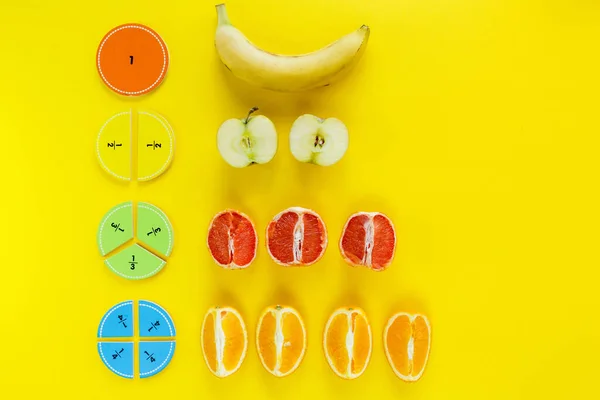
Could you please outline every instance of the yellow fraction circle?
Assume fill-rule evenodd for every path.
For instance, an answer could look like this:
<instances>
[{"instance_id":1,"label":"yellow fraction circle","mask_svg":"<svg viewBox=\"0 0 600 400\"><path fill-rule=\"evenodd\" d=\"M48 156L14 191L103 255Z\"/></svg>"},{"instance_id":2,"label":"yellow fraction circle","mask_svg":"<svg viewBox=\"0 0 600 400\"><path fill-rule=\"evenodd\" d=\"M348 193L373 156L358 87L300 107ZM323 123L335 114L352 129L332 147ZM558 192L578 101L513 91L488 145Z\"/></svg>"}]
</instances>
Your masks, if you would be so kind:
<instances>
[{"instance_id":1,"label":"yellow fraction circle","mask_svg":"<svg viewBox=\"0 0 600 400\"><path fill-rule=\"evenodd\" d=\"M174 137L172 129L167 120L160 115L143 111L138 112L138 130L137 173L137 179L140 181L148 181L162 174L169 166L173 158L174 144Z\"/></svg>"},{"instance_id":2,"label":"yellow fraction circle","mask_svg":"<svg viewBox=\"0 0 600 400\"><path fill-rule=\"evenodd\" d=\"M106 121L99 132L97 140L97 154L101 167L112 176L119 179L129 181L133 179L140 181L149 181L159 176L167 170L173 159L175 139L173 129L163 116L152 112L131 110L115 114Z\"/></svg>"},{"instance_id":3,"label":"yellow fraction circle","mask_svg":"<svg viewBox=\"0 0 600 400\"><path fill-rule=\"evenodd\" d=\"M132 134L132 111L126 111L114 115L107 120L102 127L98 135L97 142L97 155L103 169L116 178L129 181L131 178L131 166L132 148L131 144Z\"/></svg>"}]
</instances>

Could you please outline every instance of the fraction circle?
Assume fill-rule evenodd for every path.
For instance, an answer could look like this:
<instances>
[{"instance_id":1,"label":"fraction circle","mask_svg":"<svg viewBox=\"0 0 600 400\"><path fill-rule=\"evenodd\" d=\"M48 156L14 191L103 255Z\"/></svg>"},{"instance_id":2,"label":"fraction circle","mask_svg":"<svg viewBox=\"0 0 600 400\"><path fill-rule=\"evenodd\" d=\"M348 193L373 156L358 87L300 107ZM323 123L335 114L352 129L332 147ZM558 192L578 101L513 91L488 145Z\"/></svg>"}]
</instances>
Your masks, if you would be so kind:
<instances>
[{"instance_id":1,"label":"fraction circle","mask_svg":"<svg viewBox=\"0 0 600 400\"><path fill-rule=\"evenodd\" d=\"M97 349L101 360L110 371L123 378L131 379L135 377L146 378L156 375L167 367L173 357L175 349L175 329L173 321L168 312L158 304L147 300L136 302L129 300L117 304L108 310L102 318L98 327L97 340L98 338ZM136 366L134 362L134 347L137 347L138 361Z\"/></svg>"},{"instance_id":2,"label":"fraction circle","mask_svg":"<svg viewBox=\"0 0 600 400\"><path fill-rule=\"evenodd\" d=\"M137 181L149 181L161 175L170 165L172 161L174 150L174 136L172 128L166 119L160 114L144 111L138 111L137 116Z\"/></svg>"},{"instance_id":3,"label":"fraction circle","mask_svg":"<svg viewBox=\"0 0 600 400\"><path fill-rule=\"evenodd\" d=\"M100 254L104 259L105 264L111 272L125 279L138 280L152 277L162 270L172 252L174 239L173 227L166 214L159 208L149 203L141 202L135 204L131 201L116 205L107 212L100 222L97 234L97 243Z\"/></svg>"},{"instance_id":4,"label":"fraction circle","mask_svg":"<svg viewBox=\"0 0 600 400\"><path fill-rule=\"evenodd\" d=\"M102 169L114 177L119 179L128 181L131 180L132 150L132 123L133 113L130 111L124 111L111 116L102 126L97 138L96 153Z\"/></svg>"},{"instance_id":5,"label":"fraction circle","mask_svg":"<svg viewBox=\"0 0 600 400\"><path fill-rule=\"evenodd\" d=\"M104 256L134 238L133 202L125 202L114 207L105 215L100 224L97 235L97 242L101 255Z\"/></svg>"},{"instance_id":6,"label":"fraction circle","mask_svg":"<svg viewBox=\"0 0 600 400\"><path fill-rule=\"evenodd\" d=\"M96 142L96 154L102 169L115 178L127 181L135 180L142 181L149 181L158 177L164 173L172 163L175 145L175 139L173 130L166 118L155 112L131 109L133 110L120 112L110 117L101 127ZM136 166L134 174L132 166Z\"/></svg>"},{"instance_id":7,"label":"fraction circle","mask_svg":"<svg viewBox=\"0 0 600 400\"><path fill-rule=\"evenodd\" d=\"M140 24L131 23L115 27L105 35L98 47L96 61L98 72L101 78L108 87L119 94L129 96L137 96L150 92L160 85L166 75L169 64L169 53L166 45L162 38L155 31L148 27Z\"/></svg>"}]
</instances>

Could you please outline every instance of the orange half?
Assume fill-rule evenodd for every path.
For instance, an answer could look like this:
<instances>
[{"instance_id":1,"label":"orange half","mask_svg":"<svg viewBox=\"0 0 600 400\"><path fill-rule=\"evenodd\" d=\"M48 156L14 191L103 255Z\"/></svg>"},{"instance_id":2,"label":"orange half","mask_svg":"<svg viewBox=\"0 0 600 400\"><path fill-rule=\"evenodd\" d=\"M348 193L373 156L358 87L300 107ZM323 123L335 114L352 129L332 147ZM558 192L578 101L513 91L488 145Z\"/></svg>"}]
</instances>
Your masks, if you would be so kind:
<instances>
[{"instance_id":1,"label":"orange half","mask_svg":"<svg viewBox=\"0 0 600 400\"><path fill-rule=\"evenodd\" d=\"M354 379L360 376L365 371L370 359L372 350L372 340L371 327L363 310L359 308L340 308L333 313L326 324L323 343L325 355L328 362L333 371L339 376L345 379Z\"/></svg>"},{"instance_id":2,"label":"orange half","mask_svg":"<svg viewBox=\"0 0 600 400\"><path fill-rule=\"evenodd\" d=\"M390 318L384 332L384 347L387 358L395 374L404 381L410 382L414 382L421 378L428 360L431 343L431 328L428 319L423 315L417 314L413 315L401 312L394 315Z\"/></svg>"},{"instance_id":3,"label":"orange half","mask_svg":"<svg viewBox=\"0 0 600 400\"><path fill-rule=\"evenodd\" d=\"M230 307L215 307L208 310L204 318L201 335L201 340L205 361L210 371L215 375L222 378L231 375L239 369L246 355L248 342L246 327L239 313L234 309Z\"/></svg>"},{"instance_id":4,"label":"orange half","mask_svg":"<svg viewBox=\"0 0 600 400\"><path fill-rule=\"evenodd\" d=\"M258 323L256 338L257 351L261 362L265 369L277 377L283 377L288 375L295 371L299 366L304 356L306 348L306 333L304 324L302 319L297 311L290 307L276 306L272 306L267 308L261 316Z\"/></svg>"}]
</instances>

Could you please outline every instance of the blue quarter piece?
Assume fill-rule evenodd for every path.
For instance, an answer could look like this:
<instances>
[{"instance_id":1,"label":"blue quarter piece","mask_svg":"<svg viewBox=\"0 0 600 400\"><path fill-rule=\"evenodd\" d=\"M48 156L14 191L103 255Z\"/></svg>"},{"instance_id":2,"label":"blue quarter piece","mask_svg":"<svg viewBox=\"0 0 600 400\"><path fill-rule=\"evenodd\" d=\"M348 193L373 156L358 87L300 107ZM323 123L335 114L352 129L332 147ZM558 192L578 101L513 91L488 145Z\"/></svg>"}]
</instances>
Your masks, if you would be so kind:
<instances>
[{"instance_id":1,"label":"blue quarter piece","mask_svg":"<svg viewBox=\"0 0 600 400\"><path fill-rule=\"evenodd\" d=\"M172 320L169 314L161 307L155 303L149 301L139 300L139 337L171 337L175 336L175 328Z\"/></svg>"},{"instance_id":2,"label":"blue quarter piece","mask_svg":"<svg viewBox=\"0 0 600 400\"><path fill-rule=\"evenodd\" d=\"M134 359L133 352L133 342L100 342L98 345L98 351L103 362L112 372L124 378L133 379L133 363Z\"/></svg>"},{"instance_id":3,"label":"blue quarter piece","mask_svg":"<svg viewBox=\"0 0 600 400\"><path fill-rule=\"evenodd\" d=\"M175 350L175 341L154 341L150 342L139 342L139 358L140 378L148 378L160 372L168 365L172 358Z\"/></svg>"},{"instance_id":4,"label":"blue quarter piece","mask_svg":"<svg viewBox=\"0 0 600 400\"><path fill-rule=\"evenodd\" d=\"M125 301L114 306L106 313L102 319L98 328L98 338L108 338L133 337L133 301Z\"/></svg>"}]
</instances>

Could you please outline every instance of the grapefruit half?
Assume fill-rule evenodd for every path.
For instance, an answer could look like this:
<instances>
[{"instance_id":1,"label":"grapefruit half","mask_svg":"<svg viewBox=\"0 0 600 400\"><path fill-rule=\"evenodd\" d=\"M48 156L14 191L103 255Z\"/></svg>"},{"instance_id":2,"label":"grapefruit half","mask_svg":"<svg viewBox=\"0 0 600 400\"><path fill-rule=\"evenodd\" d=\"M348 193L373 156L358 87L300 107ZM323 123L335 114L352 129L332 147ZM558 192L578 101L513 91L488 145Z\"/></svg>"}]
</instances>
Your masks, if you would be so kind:
<instances>
[{"instance_id":1,"label":"grapefruit half","mask_svg":"<svg viewBox=\"0 0 600 400\"><path fill-rule=\"evenodd\" d=\"M327 246L327 232L322 218L315 212L305 208L297 207L293 207L285 210L276 215L268 225L266 234L267 238L267 248L270 255L276 263L285 266L306 266L311 265L318 261L323 255Z\"/></svg>"},{"instance_id":2,"label":"grapefruit half","mask_svg":"<svg viewBox=\"0 0 600 400\"><path fill-rule=\"evenodd\" d=\"M217 214L212 220L210 225L207 239L207 243L210 253L217 264L222 267L228 269L241 269L246 268L255 260L258 241L257 234L253 223L247 215L235 210L226 210Z\"/></svg>"},{"instance_id":3,"label":"grapefruit half","mask_svg":"<svg viewBox=\"0 0 600 400\"><path fill-rule=\"evenodd\" d=\"M396 244L396 236L394 227L390 219L384 214L377 212L360 212L350 216L343 230L339 245L342 256L351 266L364 266L376 271L384 271L391 263L394 256Z\"/></svg>"}]
</instances>

